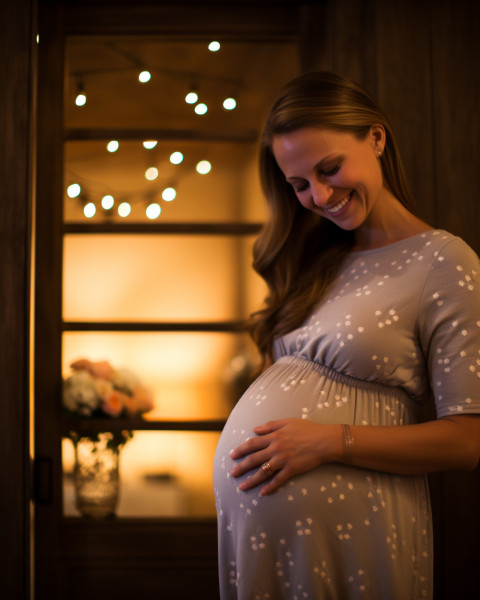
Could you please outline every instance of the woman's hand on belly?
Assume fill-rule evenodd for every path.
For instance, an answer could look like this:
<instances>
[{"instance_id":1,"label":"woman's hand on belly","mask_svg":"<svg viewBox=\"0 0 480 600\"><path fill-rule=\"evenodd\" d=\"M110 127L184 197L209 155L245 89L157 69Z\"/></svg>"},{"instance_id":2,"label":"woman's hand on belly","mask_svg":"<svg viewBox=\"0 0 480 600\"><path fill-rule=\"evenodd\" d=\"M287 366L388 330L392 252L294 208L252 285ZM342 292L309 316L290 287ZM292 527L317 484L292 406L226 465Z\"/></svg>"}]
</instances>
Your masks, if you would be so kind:
<instances>
[{"instance_id":1,"label":"woman's hand on belly","mask_svg":"<svg viewBox=\"0 0 480 600\"><path fill-rule=\"evenodd\" d=\"M257 471L240 484L239 488L245 491L265 483L260 492L263 496L273 492L291 478L301 473L309 471L323 464L333 462L341 462L344 452L342 425L322 425L303 419L284 419L269 422L265 424L254 428L257 437L252 438L239 446L231 452L231 459L236 460L242 459L231 472L232 476L239 477L255 469Z\"/></svg>"}]
</instances>

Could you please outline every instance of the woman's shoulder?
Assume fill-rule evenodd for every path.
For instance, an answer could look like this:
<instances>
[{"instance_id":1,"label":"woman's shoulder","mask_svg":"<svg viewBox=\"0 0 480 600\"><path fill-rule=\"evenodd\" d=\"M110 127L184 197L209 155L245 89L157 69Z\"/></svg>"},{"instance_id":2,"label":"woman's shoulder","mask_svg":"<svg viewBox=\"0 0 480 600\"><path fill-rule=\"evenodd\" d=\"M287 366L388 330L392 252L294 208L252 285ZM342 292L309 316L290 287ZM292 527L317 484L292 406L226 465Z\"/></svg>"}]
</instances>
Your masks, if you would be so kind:
<instances>
[{"instance_id":1,"label":"woman's shoulder","mask_svg":"<svg viewBox=\"0 0 480 600\"><path fill-rule=\"evenodd\" d=\"M434 244L435 252L434 254L437 261L441 263L447 261L466 261L479 263L480 260L477 254L469 244L460 237L447 231L438 229L436 230L431 230L431 236L432 244Z\"/></svg>"}]
</instances>

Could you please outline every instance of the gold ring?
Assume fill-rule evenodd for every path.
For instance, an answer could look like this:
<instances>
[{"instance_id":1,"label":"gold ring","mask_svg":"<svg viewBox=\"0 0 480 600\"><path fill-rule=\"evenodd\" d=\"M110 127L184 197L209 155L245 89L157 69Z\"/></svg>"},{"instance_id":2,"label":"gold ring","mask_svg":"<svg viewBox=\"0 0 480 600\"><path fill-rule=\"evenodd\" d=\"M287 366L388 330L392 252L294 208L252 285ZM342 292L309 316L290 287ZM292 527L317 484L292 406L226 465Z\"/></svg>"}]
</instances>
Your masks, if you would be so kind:
<instances>
[{"instance_id":1,"label":"gold ring","mask_svg":"<svg viewBox=\"0 0 480 600\"><path fill-rule=\"evenodd\" d=\"M269 462L265 462L261 467L264 472L267 476L269 478L273 477L274 473Z\"/></svg>"}]
</instances>

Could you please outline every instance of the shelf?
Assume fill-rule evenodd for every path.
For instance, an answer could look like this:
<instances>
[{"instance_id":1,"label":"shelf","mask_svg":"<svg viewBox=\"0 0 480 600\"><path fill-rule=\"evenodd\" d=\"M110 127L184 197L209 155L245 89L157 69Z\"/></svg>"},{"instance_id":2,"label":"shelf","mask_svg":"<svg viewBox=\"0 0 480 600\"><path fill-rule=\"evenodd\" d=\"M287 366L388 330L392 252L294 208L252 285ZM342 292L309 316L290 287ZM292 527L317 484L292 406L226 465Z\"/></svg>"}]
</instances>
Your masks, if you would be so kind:
<instances>
[{"instance_id":1,"label":"shelf","mask_svg":"<svg viewBox=\"0 0 480 600\"><path fill-rule=\"evenodd\" d=\"M130 140L135 141L140 141L154 139L165 141L184 141L215 142L242 143L255 144L258 139L258 132L255 130L241 130L225 132L208 130L168 129L155 127L151 128L136 128L124 129L116 127L108 128L70 128L66 130L65 137L65 141L99 140L100 141L116 139L122 141Z\"/></svg>"},{"instance_id":2,"label":"shelf","mask_svg":"<svg viewBox=\"0 0 480 600\"><path fill-rule=\"evenodd\" d=\"M115 322L81 322L67 321L62 323L62 331L94 331L101 332L105 331L132 332L246 332L245 321L202 322Z\"/></svg>"},{"instance_id":3,"label":"shelf","mask_svg":"<svg viewBox=\"0 0 480 600\"><path fill-rule=\"evenodd\" d=\"M202 235L253 235L258 233L262 227L262 223L191 223L187 222L183 223L169 223L165 222L157 223L118 223L105 222L101 223L63 223L63 234L179 234Z\"/></svg>"},{"instance_id":4,"label":"shelf","mask_svg":"<svg viewBox=\"0 0 480 600\"><path fill-rule=\"evenodd\" d=\"M221 419L203 420L160 420L150 421L141 419L105 418L63 418L61 429L62 435L67 436L69 432L73 430L79 434L86 434L105 431L114 432L120 432L125 430L138 431L202 431L206 432L211 431L222 431L226 421Z\"/></svg>"}]
</instances>

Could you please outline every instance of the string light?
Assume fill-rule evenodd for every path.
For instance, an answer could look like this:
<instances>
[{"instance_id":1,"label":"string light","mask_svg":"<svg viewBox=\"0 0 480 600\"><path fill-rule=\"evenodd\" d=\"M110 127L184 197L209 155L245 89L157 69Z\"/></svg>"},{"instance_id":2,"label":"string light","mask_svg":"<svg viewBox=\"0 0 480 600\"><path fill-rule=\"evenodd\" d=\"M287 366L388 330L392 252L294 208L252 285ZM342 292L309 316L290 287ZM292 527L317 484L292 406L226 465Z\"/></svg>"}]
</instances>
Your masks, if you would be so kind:
<instances>
[{"instance_id":1,"label":"string light","mask_svg":"<svg viewBox=\"0 0 480 600\"><path fill-rule=\"evenodd\" d=\"M183 154L180 152L176 151L171 154L169 159L171 163L176 165L181 163L183 160Z\"/></svg>"},{"instance_id":2,"label":"string light","mask_svg":"<svg viewBox=\"0 0 480 600\"><path fill-rule=\"evenodd\" d=\"M70 198L74 198L79 196L81 192L81 188L79 184L78 183L74 183L74 184L69 185L67 189L67 194Z\"/></svg>"},{"instance_id":3,"label":"string light","mask_svg":"<svg viewBox=\"0 0 480 600\"><path fill-rule=\"evenodd\" d=\"M105 210L110 210L114 205L114 197L111 195L104 195L101 201L102 208Z\"/></svg>"},{"instance_id":4,"label":"string light","mask_svg":"<svg viewBox=\"0 0 480 600\"><path fill-rule=\"evenodd\" d=\"M236 105L236 101L234 98L230 97L228 98L226 98L223 102L223 106L225 110L231 110L235 109Z\"/></svg>"},{"instance_id":5,"label":"string light","mask_svg":"<svg viewBox=\"0 0 480 600\"><path fill-rule=\"evenodd\" d=\"M157 203L152 203L147 206L146 210L146 214L147 218L153 220L159 217L161 213L161 208L159 204Z\"/></svg>"},{"instance_id":6,"label":"string light","mask_svg":"<svg viewBox=\"0 0 480 600\"><path fill-rule=\"evenodd\" d=\"M123 218L127 217L130 214L131 210L131 205L127 202L122 202L118 207L118 215Z\"/></svg>"},{"instance_id":7,"label":"string light","mask_svg":"<svg viewBox=\"0 0 480 600\"><path fill-rule=\"evenodd\" d=\"M212 166L210 162L205 160L201 160L203 161L198 162L196 166L196 171L200 174L208 174L211 170Z\"/></svg>"},{"instance_id":8,"label":"string light","mask_svg":"<svg viewBox=\"0 0 480 600\"><path fill-rule=\"evenodd\" d=\"M151 80L151 74L148 70L144 70L139 73L138 78L141 83L145 83Z\"/></svg>"},{"instance_id":9,"label":"string light","mask_svg":"<svg viewBox=\"0 0 480 600\"><path fill-rule=\"evenodd\" d=\"M212 52L216 52L219 50L220 50L221 45L220 44L218 41L213 41L208 45L208 49Z\"/></svg>"},{"instance_id":10,"label":"string light","mask_svg":"<svg viewBox=\"0 0 480 600\"><path fill-rule=\"evenodd\" d=\"M75 104L80 107L80 106L84 106L86 104L87 98L83 90L80 90L75 99Z\"/></svg>"},{"instance_id":11,"label":"string light","mask_svg":"<svg viewBox=\"0 0 480 600\"><path fill-rule=\"evenodd\" d=\"M186 103L191 104L195 104L198 100L198 95L196 92L192 91L191 90L185 97L185 99Z\"/></svg>"},{"instance_id":12,"label":"string light","mask_svg":"<svg viewBox=\"0 0 480 600\"><path fill-rule=\"evenodd\" d=\"M119 142L115 140L111 140L107 145L107 150L112 153L117 151L119 147Z\"/></svg>"},{"instance_id":13,"label":"string light","mask_svg":"<svg viewBox=\"0 0 480 600\"><path fill-rule=\"evenodd\" d=\"M206 113L208 109L207 105L203 103L200 103L195 106L195 113L199 115L202 115Z\"/></svg>"},{"instance_id":14,"label":"string light","mask_svg":"<svg viewBox=\"0 0 480 600\"><path fill-rule=\"evenodd\" d=\"M163 190L162 195L163 200L167 201L169 202L174 200L176 196L176 190L172 187L168 187Z\"/></svg>"},{"instance_id":15,"label":"string light","mask_svg":"<svg viewBox=\"0 0 480 600\"><path fill-rule=\"evenodd\" d=\"M147 169L145 173L145 177L146 179L151 181L157 178L158 176L158 169L155 167L151 167Z\"/></svg>"},{"instance_id":16,"label":"string light","mask_svg":"<svg viewBox=\"0 0 480 600\"><path fill-rule=\"evenodd\" d=\"M76 72L75 76L77 84L77 94L75 98L75 104L78 106L84 106L87 101L85 90L84 82L80 74Z\"/></svg>"},{"instance_id":17,"label":"string light","mask_svg":"<svg viewBox=\"0 0 480 600\"><path fill-rule=\"evenodd\" d=\"M96 211L96 208L94 203L93 202L89 202L84 206L83 211L86 218L91 218L95 215Z\"/></svg>"},{"instance_id":18,"label":"string light","mask_svg":"<svg viewBox=\"0 0 480 600\"><path fill-rule=\"evenodd\" d=\"M145 141L143 142L143 146L147 149L153 149L157 145L157 141L153 140L148 140L150 141Z\"/></svg>"}]
</instances>

